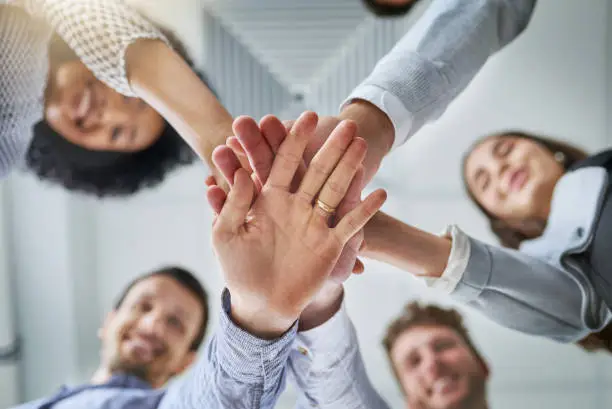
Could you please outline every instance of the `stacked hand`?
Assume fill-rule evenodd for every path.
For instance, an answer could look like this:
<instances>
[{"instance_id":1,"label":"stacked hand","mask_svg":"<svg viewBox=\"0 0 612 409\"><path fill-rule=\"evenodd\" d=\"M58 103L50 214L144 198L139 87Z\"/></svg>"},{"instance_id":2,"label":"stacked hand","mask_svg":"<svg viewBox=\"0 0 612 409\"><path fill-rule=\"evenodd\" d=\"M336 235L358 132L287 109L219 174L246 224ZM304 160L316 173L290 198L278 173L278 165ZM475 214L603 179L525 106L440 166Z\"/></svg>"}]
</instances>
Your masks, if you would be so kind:
<instances>
[{"instance_id":1,"label":"stacked hand","mask_svg":"<svg viewBox=\"0 0 612 409\"><path fill-rule=\"evenodd\" d=\"M270 173L274 159L282 142L293 125L294 121L282 124L275 116L265 116L259 126L254 120L248 117L241 117L236 120L233 125L235 137L228 138L227 146L232 148L234 155L226 149L216 152L214 160L218 169L230 183L236 170L241 167L254 171L254 180L259 189L265 183ZM309 140L304 151L303 161L298 168L290 189L295 192L305 174L306 168L313 160L329 136L342 121L334 117L324 117L319 120L314 134ZM331 279L337 283L342 283L347 279L351 272L358 273L363 272L363 265L357 256L363 241L363 230L360 230L346 245L331 275ZM336 209L333 222L343 217L360 203L361 192L364 182L364 174L361 166L345 196ZM218 214L224 196L219 193L211 204ZM346 131L354 134L356 131L353 122L345 122L340 126L347 127ZM216 184L215 178L209 178L208 185ZM250 163L248 167L243 166L245 162ZM341 145L335 149L342 149Z\"/></svg>"},{"instance_id":2,"label":"stacked hand","mask_svg":"<svg viewBox=\"0 0 612 409\"><path fill-rule=\"evenodd\" d=\"M365 141L355 137L356 128L348 122L337 127L306 168L302 160L307 145L313 136L317 126L317 115L307 112L299 118L288 133L279 121L272 117L269 127L261 125L269 140L280 142L273 149L269 147L273 160L250 162L258 176L252 179L242 167L233 150L227 146L218 147L212 155L216 165L228 179L231 189L228 195L218 186L210 186L208 193L209 202L219 214L213 226L213 245L221 264L232 300L232 316L237 323L250 332L263 337L276 336L288 329L321 289L331 273L347 243L381 207L386 197L385 191L375 191L362 202L358 200L360 169L366 150ZM243 118L236 122L234 129L246 149L249 145L245 138L261 135L259 127L253 121ZM332 228L330 210L348 209ZM356 191L357 200L343 200L349 190ZM268 136L271 131L278 132L278 138Z\"/></svg>"}]
</instances>

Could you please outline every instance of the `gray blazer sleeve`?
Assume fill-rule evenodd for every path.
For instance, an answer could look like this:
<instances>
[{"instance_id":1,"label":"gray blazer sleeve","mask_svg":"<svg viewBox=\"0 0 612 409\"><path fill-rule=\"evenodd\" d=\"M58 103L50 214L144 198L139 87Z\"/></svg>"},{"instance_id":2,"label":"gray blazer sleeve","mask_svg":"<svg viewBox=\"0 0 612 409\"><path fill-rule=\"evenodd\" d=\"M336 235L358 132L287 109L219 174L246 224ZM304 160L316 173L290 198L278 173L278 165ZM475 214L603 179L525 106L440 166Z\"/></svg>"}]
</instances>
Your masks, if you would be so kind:
<instances>
[{"instance_id":1,"label":"gray blazer sleeve","mask_svg":"<svg viewBox=\"0 0 612 409\"><path fill-rule=\"evenodd\" d=\"M574 342L601 328L605 323L597 314L598 299L586 277L582 280L579 275L574 275L540 258L517 251L489 245L468 236L455 227L452 226L453 248L450 256L460 262L449 260L449 265L440 280L431 280L430 286L445 289L452 297L473 307L500 325L528 334L542 336L562 342Z\"/></svg>"}]
</instances>

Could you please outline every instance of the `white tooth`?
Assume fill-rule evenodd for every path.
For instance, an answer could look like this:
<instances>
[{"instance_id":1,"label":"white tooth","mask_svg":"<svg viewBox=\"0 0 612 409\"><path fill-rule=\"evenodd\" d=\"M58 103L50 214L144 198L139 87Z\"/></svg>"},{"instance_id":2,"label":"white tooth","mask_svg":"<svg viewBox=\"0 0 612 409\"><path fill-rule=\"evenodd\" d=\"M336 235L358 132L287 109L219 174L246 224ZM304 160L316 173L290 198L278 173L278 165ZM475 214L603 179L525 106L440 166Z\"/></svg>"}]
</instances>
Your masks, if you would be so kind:
<instances>
[{"instance_id":1,"label":"white tooth","mask_svg":"<svg viewBox=\"0 0 612 409\"><path fill-rule=\"evenodd\" d=\"M436 381L433 386L433 389L438 392L442 391L445 388L453 382L452 378L450 377L443 377Z\"/></svg>"},{"instance_id":2,"label":"white tooth","mask_svg":"<svg viewBox=\"0 0 612 409\"><path fill-rule=\"evenodd\" d=\"M90 108L91 104L91 91L88 89L86 89L81 100L77 110L77 115L82 118L86 115Z\"/></svg>"}]
</instances>

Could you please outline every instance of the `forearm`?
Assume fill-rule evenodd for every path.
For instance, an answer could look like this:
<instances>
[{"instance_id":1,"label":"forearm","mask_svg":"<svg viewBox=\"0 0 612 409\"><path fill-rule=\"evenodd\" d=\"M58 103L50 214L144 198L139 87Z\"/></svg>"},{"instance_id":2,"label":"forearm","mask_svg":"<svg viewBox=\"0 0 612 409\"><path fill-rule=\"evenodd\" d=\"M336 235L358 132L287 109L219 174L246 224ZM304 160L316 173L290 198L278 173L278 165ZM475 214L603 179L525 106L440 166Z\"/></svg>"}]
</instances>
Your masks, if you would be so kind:
<instances>
[{"instance_id":1,"label":"forearm","mask_svg":"<svg viewBox=\"0 0 612 409\"><path fill-rule=\"evenodd\" d=\"M371 180L378 170L383 159L390 151L392 147L394 139L394 128L388 116L376 106L366 101L360 100L355 100L343 108L339 116L342 120L352 120L357 124L359 136L366 140L368 147L367 153L363 163L365 174L365 185Z\"/></svg>"},{"instance_id":2,"label":"forearm","mask_svg":"<svg viewBox=\"0 0 612 409\"><path fill-rule=\"evenodd\" d=\"M130 7L122 0L19 0L14 3L21 5L32 15L44 19L98 78L123 95L140 97L159 112L179 133L201 158L212 166L211 156L213 148L225 142L226 137L231 135L232 118L207 87L196 75L180 55L173 51L163 35L153 24Z\"/></svg>"},{"instance_id":3,"label":"forearm","mask_svg":"<svg viewBox=\"0 0 612 409\"><path fill-rule=\"evenodd\" d=\"M340 309L343 301L344 293L343 286L332 281L328 281L315 298L305 309L300 316L298 331L302 332L313 329L323 324L333 317Z\"/></svg>"},{"instance_id":4,"label":"forearm","mask_svg":"<svg viewBox=\"0 0 612 409\"><path fill-rule=\"evenodd\" d=\"M390 264L419 276L440 277L446 267L451 251L451 242L448 238L435 235L421 230L400 221L382 212L378 212L364 228L365 244L362 254L366 257L381 261Z\"/></svg>"},{"instance_id":5,"label":"forearm","mask_svg":"<svg viewBox=\"0 0 612 409\"><path fill-rule=\"evenodd\" d=\"M216 146L224 144L227 137L232 135L232 117L203 82L197 76L181 57L161 41L143 40L136 42L129 47L126 56L127 73L130 84L135 93L160 113L178 132L199 156L212 167L212 152Z\"/></svg>"}]
</instances>

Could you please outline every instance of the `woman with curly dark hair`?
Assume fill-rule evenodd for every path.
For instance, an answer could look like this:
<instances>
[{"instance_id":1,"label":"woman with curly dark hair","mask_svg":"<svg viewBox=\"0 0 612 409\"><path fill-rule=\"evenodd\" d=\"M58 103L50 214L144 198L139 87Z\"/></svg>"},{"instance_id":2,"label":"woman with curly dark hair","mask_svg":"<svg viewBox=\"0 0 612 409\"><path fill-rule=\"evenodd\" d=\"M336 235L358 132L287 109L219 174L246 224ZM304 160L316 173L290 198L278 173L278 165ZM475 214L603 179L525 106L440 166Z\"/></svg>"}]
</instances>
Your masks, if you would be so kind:
<instances>
[{"instance_id":1,"label":"woman with curly dark hair","mask_svg":"<svg viewBox=\"0 0 612 409\"><path fill-rule=\"evenodd\" d=\"M172 169L194 162L197 155L209 162L211 151L231 133L231 117L218 102L203 77L194 72L185 50L172 34L156 26L119 0L0 0L0 105L0 175L6 175L14 166L23 165L43 180L59 184L68 189L101 197L130 195L141 189L158 185Z\"/></svg>"}]
</instances>

